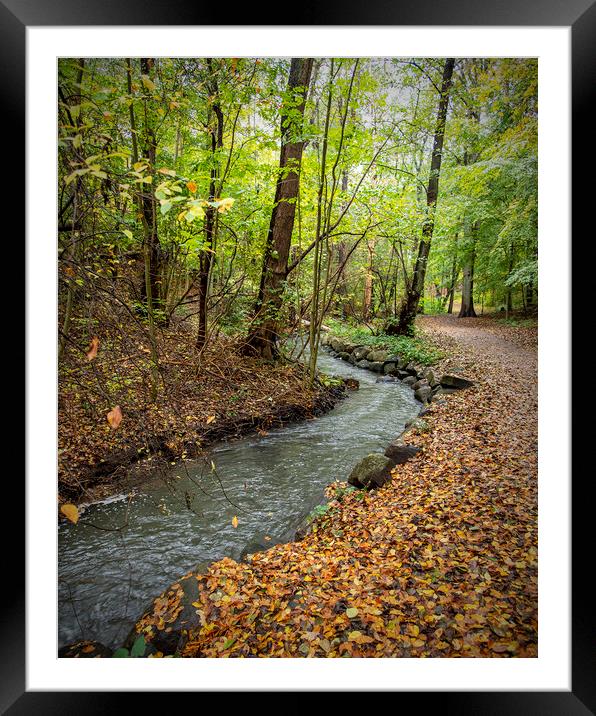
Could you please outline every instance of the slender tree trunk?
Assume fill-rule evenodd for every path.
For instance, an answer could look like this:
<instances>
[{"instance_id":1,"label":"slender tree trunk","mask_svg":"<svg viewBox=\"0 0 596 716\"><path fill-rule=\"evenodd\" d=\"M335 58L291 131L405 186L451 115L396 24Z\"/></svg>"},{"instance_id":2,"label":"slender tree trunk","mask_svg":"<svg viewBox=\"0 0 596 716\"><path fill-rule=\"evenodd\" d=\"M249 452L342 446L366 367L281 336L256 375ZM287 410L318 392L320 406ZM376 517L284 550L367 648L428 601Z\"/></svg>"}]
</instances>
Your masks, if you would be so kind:
<instances>
[{"instance_id":1,"label":"slender tree trunk","mask_svg":"<svg viewBox=\"0 0 596 716\"><path fill-rule=\"evenodd\" d=\"M141 184L141 209L144 232L144 253L149 275L149 281L144 280L141 285L141 300L148 305L151 300L154 309L160 307L163 299L161 282L162 262L162 254L157 227L157 201L154 194L153 184ZM148 105L149 93L145 87L144 94L144 129L141 144L141 157L149 166L148 174L152 175L155 170L157 143ZM149 78L155 62L153 58L140 58L141 74ZM133 131L134 142L138 141L137 136L136 125Z\"/></svg>"},{"instance_id":2,"label":"slender tree trunk","mask_svg":"<svg viewBox=\"0 0 596 716\"><path fill-rule=\"evenodd\" d=\"M277 343L280 327L280 314L288 268L288 259L299 190L299 176L304 142L296 137L300 132L313 63L313 58L292 58L287 90L287 101L281 117L282 136L278 178L268 234L265 247L260 286L255 311L253 327L246 340L246 351L268 359L277 357Z\"/></svg>"},{"instance_id":3,"label":"slender tree trunk","mask_svg":"<svg viewBox=\"0 0 596 716\"><path fill-rule=\"evenodd\" d=\"M455 250L453 259L452 268L451 278L449 290L449 299L447 313L452 315L453 308L455 288L457 281L458 274L457 255L457 240L458 238L456 233L455 240Z\"/></svg>"},{"instance_id":4,"label":"slender tree trunk","mask_svg":"<svg viewBox=\"0 0 596 716\"><path fill-rule=\"evenodd\" d=\"M81 228L80 223L80 215L78 203L78 198L80 194L82 185L81 179L79 176L74 183L72 199L72 211L71 232L68 240L69 244L65 255L68 260L76 261L78 249L80 245L79 234ZM59 361L63 354L70 329L70 326L77 285L72 276L68 279L67 297L62 326L62 330L59 341L58 355ZM82 84L84 75L85 63L85 58L79 58L79 70L77 76L77 85L80 93L82 92ZM80 113L74 120L75 126L79 127L81 123L81 118ZM81 98L80 94L75 98L77 102L80 102Z\"/></svg>"},{"instance_id":5,"label":"slender tree trunk","mask_svg":"<svg viewBox=\"0 0 596 716\"><path fill-rule=\"evenodd\" d=\"M214 248L217 231L217 210L211 206L207 206L205 213L205 249L201 251L199 258L198 293L199 313L198 317L199 323L196 345L199 350L203 348L207 339L207 303L209 292L210 275L213 262ZM223 132L224 118L219 99L219 86L214 74L213 61L209 58L207 62L211 78L208 84L211 104L210 111L215 118L215 124L211 129L211 143L212 165L210 173L209 200L213 201L221 190L217 157L218 152L223 146Z\"/></svg>"},{"instance_id":6,"label":"slender tree trunk","mask_svg":"<svg viewBox=\"0 0 596 716\"><path fill-rule=\"evenodd\" d=\"M429 180L426 194L427 202L427 215L424 223L412 280L400 309L397 324L389 324L388 332L393 334L404 335L411 333L423 288L434 228L434 218L438 196L439 183L446 119L455 60L448 57L445 62L442 80L441 93L437 113Z\"/></svg>"},{"instance_id":7,"label":"slender tree trunk","mask_svg":"<svg viewBox=\"0 0 596 716\"><path fill-rule=\"evenodd\" d=\"M369 320L371 316L372 310L373 282L373 264L375 243L373 239L367 241L368 262L366 270L364 291L363 308L362 314L365 321Z\"/></svg>"},{"instance_id":8,"label":"slender tree trunk","mask_svg":"<svg viewBox=\"0 0 596 716\"><path fill-rule=\"evenodd\" d=\"M506 316L508 319L510 313L513 309L512 288L508 287L506 295ZM509 267L508 276L513 269L514 263L514 249L513 244L510 248L509 259Z\"/></svg>"},{"instance_id":9,"label":"slender tree trunk","mask_svg":"<svg viewBox=\"0 0 596 716\"><path fill-rule=\"evenodd\" d=\"M478 222L474 222L468 230L466 222L464 229L465 234L469 229L469 242L466 240L467 249L464 261L463 269L462 300L458 318L471 317L476 317L473 294L474 282L474 269L476 250L476 245L478 226Z\"/></svg>"},{"instance_id":10,"label":"slender tree trunk","mask_svg":"<svg viewBox=\"0 0 596 716\"><path fill-rule=\"evenodd\" d=\"M526 311L532 309L534 304L534 290L533 283L531 280L525 287L525 297Z\"/></svg>"},{"instance_id":11,"label":"slender tree trunk","mask_svg":"<svg viewBox=\"0 0 596 716\"><path fill-rule=\"evenodd\" d=\"M342 316L345 320L348 316L348 291L346 271L347 253L347 246L346 241L342 238L338 244L338 273L337 293L341 306ZM348 171L344 168L342 175L341 189L344 195L348 193ZM345 202L342 206L342 211L345 207Z\"/></svg>"}]
</instances>

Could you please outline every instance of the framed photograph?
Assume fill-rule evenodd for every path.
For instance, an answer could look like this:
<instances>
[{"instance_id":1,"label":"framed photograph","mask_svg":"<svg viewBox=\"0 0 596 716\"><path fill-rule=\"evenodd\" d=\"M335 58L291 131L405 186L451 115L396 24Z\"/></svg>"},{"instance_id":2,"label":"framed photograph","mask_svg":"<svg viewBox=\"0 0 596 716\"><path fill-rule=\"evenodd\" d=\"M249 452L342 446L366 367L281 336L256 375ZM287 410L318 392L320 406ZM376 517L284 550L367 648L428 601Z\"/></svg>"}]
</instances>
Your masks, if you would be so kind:
<instances>
[{"instance_id":1,"label":"framed photograph","mask_svg":"<svg viewBox=\"0 0 596 716\"><path fill-rule=\"evenodd\" d=\"M120 6L62 0L45 4L42 0L0 0L1 53L7 136L17 138L26 127L26 540L24 550L14 550L9 589L6 588L2 639L2 701L6 713L60 712L83 709L96 714L118 706L118 691L399 691L425 703L463 713L596 713L594 689L596 662L587 585L589 561L582 545L591 543L587 478L576 482L571 504L571 210L574 206L577 219L590 205L590 183L577 178L571 200L571 131L574 138L575 173L590 161L587 157L592 132L588 103L595 89L596 10L591 0L576 0L563 6L509 1L482 6L463 3L448 6L427 0L401 9L376 2L366 7L308 6L297 19L281 14L272 25L255 24L244 7L229 25L220 25L220 12L175 0L166 6L130 0ZM441 593L425 570L422 552L420 573L410 568L399 588L415 602L408 579L418 579L426 592L424 607L417 611L434 630L422 630L400 613L388 626L371 593L355 573L348 594L355 595L353 604L348 598L327 616L335 623L345 620L345 638L325 638L314 626L304 627L301 643L254 649L254 640L241 647L241 630L221 635L207 648L205 639L193 652L200 628L210 621L202 600L214 600L212 587L200 582L193 593L192 612L201 615L195 638L180 642L168 653L166 639L150 644L171 593L167 582L159 581L164 593L143 613L148 601L161 591L136 592L129 582L117 590L118 598L133 604L128 631L107 647L104 655L96 630L68 654L77 633L83 633L75 608L66 617L65 605L80 604L97 625L108 618L97 592L86 588L87 582L105 583L92 575L92 552L101 550L99 542L78 543L69 552L69 579L82 571L76 599L59 592L60 555L81 515L73 486L79 478L76 469L67 475L68 487L60 494L61 544L56 535L56 482L58 457L57 378L64 348L79 356L87 371L72 371L72 400L69 409L78 450L94 450L85 415L95 418L99 409L104 432L111 437L129 417L111 397L129 394L120 372L101 374L101 361L95 359L108 343L103 327L89 332L91 308L79 335L70 284L80 294L94 290L109 294L101 272L112 272L138 283L119 309L141 328L120 341L127 344L117 360L127 365L133 346L148 367L136 389L146 391L148 403L159 382L176 381L185 352L169 344L167 358L154 373L150 370L157 349L153 331L158 322L191 325L199 356L214 331L223 337L254 324L245 343L267 367L276 358L278 327L264 329L269 313L259 322L229 307L233 301L252 301L257 287L259 296L254 313L285 288L297 296L296 305L285 306L312 345L319 345L328 315L322 308L319 313L313 296L336 296L346 261L362 252L358 269L353 269L353 282L361 281L350 300L352 315L372 325L375 311L383 317L383 335L391 335L392 326L411 321L422 307L425 314L446 313L455 296L460 316L475 317L474 304L466 309L467 253L462 248L475 235L488 245L492 239L479 229L480 217L493 217L496 201L490 206L474 195L481 174L506 197L498 196L505 213L494 236L514 236L498 260L509 263L507 280L499 292L477 272L476 313L480 302L499 314L495 320L522 333L529 324L526 315L538 321L538 388L535 391L536 367L527 369L531 392L537 398L538 449L527 460L538 467L537 510L531 507L536 496L502 476L508 499L486 496L500 516L492 544L511 545L504 564L495 564L496 572L467 567L480 580L489 626L484 631L474 624L474 603L462 603L456 618L475 631L475 639L459 638L457 631L445 630L441 616L451 581L443 584ZM457 376L469 370L468 378L479 375L472 356L462 369L442 362L438 378L425 365L426 355L415 353L401 364L401 358L371 344L372 350L352 360L348 354L362 346L344 335L343 347L329 346L331 356L413 386L411 404L429 410L439 393L466 387ZM375 213L391 216L391 209L377 208L385 171L415 178L396 200L407 206L409 189L421 212L400 225L398 241L382 224L379 255L401 257L406 288L422 270L421 287L408 320L403 299L399 312L396 297L385 297L384 271L393 270L380 263L373 267L369 230ZM152 272L151 223L170 221L176 234L185 238L172 251L192 246L199 256L172 290L174 301L162 294L167 269L158 276ZM220 90L239 93L257 106L251 134L243 128L230 141L237 148L258 138L259 146L241 155L222 152ZM453 200L441 221L434 222L450 92L455 74L461 79L458 142L448 145L452 170L440 178L448 192L467 197ZM117 237L103 239L80 260L76 242L61 244L58 236L77 234L77 188L87 172L95 177L91 194L85 195L89 234L106 233L101 212L114 218L108 232ZM299 205L294 231L316 232L314 241L301 238L298 250L287 241L283 282L269 286L284 244L277 242L274 216L279 206L291 207L285 219L294 226L294 205ZM476 138L493 130L471 104L466 108L465 88L474 88L469 96L494 105L509 124L483 140L489 149L483 157ZM537 140L537 156L529 152L503 181L496 146ZM394 130L400 132L400 142L420 141L421 160L386 166L384 148L394 139ZM232 486L222 509L222 524L239 543L258 531L244 535L243 515ZM246 262L246 270L226 275L228 263L217 263L219 273L213 279L211 258L216 253L213 226L219 227L222 253L228 236L232 260ZM313 159L312 186L292 189L292 168L310 143ZM207 117L201 130L185 131L179 110L184 103L203 102ZM400 649L371 652L376 618L400 637ZM332 247L323 241L340 234L342 217L352 210L354 224L343 235L357 240L343 264L347 243ZM184 420L196 420L206 433L223 422L216 406L196 418L186 404ZM201 131L209 140L193 160L180 164L181 149L192 144L193 131ZM166 160L155 163L156 127L170 120ZM167 561L168 549L157 526L133 538L160 546L160 563ZM113 542L119 544L117 559L148 559L149 550L129 550L118 527ZM255 551L284 543L283 535L267 532L265 512ZM161 445L154 452L167 455L164 470L187 455L188 446ZM307 300L288 275L300 262L309 272ZM414 130L406 111L396 120L383 112L394 99L418 114ZM229 392L229 407L239 424L247 388ZM264 437L278 425L260 401L263 420L250 426ZM77 148L90 134L101 149L96 164L89 150L82 163ZM93 317L110 321L109 298L92 297ZM251 209L251 200L265 204L260 191L276 190L273 210ZM177 487L183 510L195 515L194 492ZM237 188L223 182L239 161L246 186ZM79 400L79 390L92 373L97 399ZM227 595L217 590L216 615L226 613L226 603L235 599L235 585ZM92 130L76 118L86 111L101 116L103 123ZM165 659L64 658L85 656L201 656ZM492 424L466 426L490 445ZM358 90L364 109L361 123L348 111ZM93 91L85 100L80 89L91 60ZM429 251L435 228L435 243L443 241L440 260L424 254L425 241ZM510 598L500 592L499 574L524 598ZM242 224L225 223L234 206L242 208L247 218ZM336 496L355 487L372 487L350 474L350 486L340 482ZM483 333L472 347L479 356L486 338L486 351L499 350ZM239 565L251 551L250 544L229 549ZM391 89L372 107L373 87L384 82ZM255 249L245 236L267 234L266 248ZM412 226L421 227L403 259L404 239ZM478 529L473 515L463 528L473 544ZM168 492L152 506L166 516L169 514ZM352 154L342 145L351 130L360 154ZM221 378L221 367L215 357L207 367L214 381ZM11 505L19 504L23 490L11 480ZM413 468L402 468L413 481L424 463L416 456ZM412 442L413 454L425 446L424 428ZM6 196L17 197L13 172L6 183ZM310 509L310 527L329 507ZM408 520L408 539L414 540L418 516ZM306 98L299 93L302 85L316 87L318 93ZM117 512L127 525L131 498ZM514 126L511 116L522 102L526 110ZM110 97L112 76L125 88ZM130 139L130 150L125 158L121 152L121 138ZM316 104L316 131L313 122L302 121ZM330 532L331 545L345 537L341 530ZM534 512L516 523L518 510L529 508ZM375 549L375 529L368 532L366 544ZM537 222L537 237L527 239L528 227ZM339 261L338 278L332 282L330 266ZM149 429L149 411L135 429ZM512 455L524 439L512 434ZM179 590L183 572L169 580ZM525 317L516 322L514 299ZM337 152L325 166L327 146ZM67 247L58 269L57 248ZM257 286L245 300L242 286ZM469 215L470 200L483 206ZM239 452L226 460L251 460ZM206 471L220 478L212 460ZM417 320L432 327L432 314ZM97 530L110 530L98 515ZM428 613L428 600L434 600L438 610ZM240 380L225 370L226 389L230 380ZM313 436L299 436L297 449ZM363 186L367 199L354 201ZM402 456L386 458L401 467ZM342 162L352 161L354 178ZM159 91L168 82L180 89ZM94 496L109 499L113 496L100 490ZM507 251L517 241L523 252ZM502 401L494 400L495 411L504 410ZM202 238L192 232L200 220ZM235 120L242 125L240 101ZM121 320L114 318L112 340ZM341 97L332 96L333 79ZM537 559L537 571L525 562ZM508 525L516 524L507 543ZM14 591L22 574L23 589ZM459 239L460 254L451 253ZM159 74L152 58L160 58ZM295 601L282 604L289 612ZM20 166L20 155L10 166ZM476 481L465 484L476 491ZM271 137L264 128L274 126ZM517 173L523 169L525 185Z\"/></svg>"}]
</instances>

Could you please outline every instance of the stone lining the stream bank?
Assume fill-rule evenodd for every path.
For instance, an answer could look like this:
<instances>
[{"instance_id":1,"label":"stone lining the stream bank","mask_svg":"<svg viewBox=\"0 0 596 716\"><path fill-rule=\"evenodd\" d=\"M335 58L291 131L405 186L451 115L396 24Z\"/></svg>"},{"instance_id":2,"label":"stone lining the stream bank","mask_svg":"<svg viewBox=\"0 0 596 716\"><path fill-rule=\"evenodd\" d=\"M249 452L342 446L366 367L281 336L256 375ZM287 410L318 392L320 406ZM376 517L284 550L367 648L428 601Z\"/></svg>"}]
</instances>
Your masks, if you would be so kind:
<instances>
[{"instance_id":1,"label":"stone lining the stream bank","mask_svg":"<svg viewBox=\"0 0 596 716\"><path fill-rule=\"evenodd\" d=\"M429 403L442 392L449 392L473 386L473 382L459 376L438 373L435 368L419 365L413 362L409 362L402 356L389 354L387 350L356 344L324 333L321 339L321 344L331 356L346 361L358 368L378 373L389 379L393 378L412 388L416 399L424 405ZM385 379L379 377L379 382Z\"/></svg>"}]
</instances>

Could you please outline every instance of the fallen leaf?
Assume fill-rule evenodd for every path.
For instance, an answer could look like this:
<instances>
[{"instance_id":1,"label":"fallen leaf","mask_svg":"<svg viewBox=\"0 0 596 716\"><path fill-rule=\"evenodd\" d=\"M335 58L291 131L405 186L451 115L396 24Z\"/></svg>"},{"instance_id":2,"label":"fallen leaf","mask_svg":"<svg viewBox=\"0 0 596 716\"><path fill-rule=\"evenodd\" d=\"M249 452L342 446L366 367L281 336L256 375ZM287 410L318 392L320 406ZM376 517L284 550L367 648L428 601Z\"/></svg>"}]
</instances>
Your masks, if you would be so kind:
<instances>
[{"instance_id":1,"label":"fallen leaf","mask_svg":"<svg viewBox=\"0 0 596 716\"><path fill-rule=\"evenodd\" d=\"M92 361L97 355L99 347L99 338L96 336L94 336L91 341L86 356L88 361Z\"/></svg>"},{"instance_id":2,"label":"fallen leaf","mask_svg":"<svg viewBox=\"0 0 596 716\"><path fill-rule=\"evenodd\" d=\"M69 503L64 503L66 504L61 505L60 510L70 521L76 524L79 518L79 512L77 507L73 504Z\"/></svg>"},{"instance_id":3,"label":"fallen leaf","mask_svg":"<svg viewBox=\"0 0 596 716\"><path fill-rule=\"evenodd\" d=\"M114 430L118 428L122 420L122 412L120 406L116 405L107 415L107 420L110 426Z\"/></svg>"}]
</instances>

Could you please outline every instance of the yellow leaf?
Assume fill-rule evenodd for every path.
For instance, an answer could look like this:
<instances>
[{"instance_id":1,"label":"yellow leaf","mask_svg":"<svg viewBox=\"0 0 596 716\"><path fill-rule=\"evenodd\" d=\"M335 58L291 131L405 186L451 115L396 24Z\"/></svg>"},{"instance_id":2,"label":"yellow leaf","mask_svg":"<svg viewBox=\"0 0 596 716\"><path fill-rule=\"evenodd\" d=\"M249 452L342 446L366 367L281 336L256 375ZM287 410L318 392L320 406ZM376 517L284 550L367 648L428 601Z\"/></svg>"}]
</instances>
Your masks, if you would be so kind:
<instances>
[{"instance_id":1,"label":"yellow leaf","mask_svg":"<svg viewBox=\"0 0 596 716\"><path fill-rule=\"evenodd\" d=\"M143 74L141 78L144 86L147 90L151 91L155 90L156 86L153 82L148 76L148 75Z\"/></svg>"},{"instance_id":2,"label":"yellow leaf","mask_svg":"<svg viewBox=\"0 0 596 716\"><path fill-rule=\"evenodd\" d=\"M237 528L239 523L238 524L238 520L237 516L234 516L232 520L232 526L235 528Z\"/></svg>"},{"instance_id":3,"label":"yellow leaf","mask_svg":"<svg viewBox=\"0 0 596 716\"><path fill-rule=\"evenodd\" d=\"M199 218L199 219L204 217L205 213L201 206L197 204L192 204L186 213L185 220L189 223L193 221L194 219Z\"/></svg>"},{"instance_id":4,"label":"yellow leaf","mask_svg":"<svg viewBox=\"0 0 596 716\"><path fill-rule=\"evenodd\" d=\"M220 213L224 213L231 208L234 202L234 198L228 197L230 198L218 199L217 202L217 211Z\"/></svg>"},{"instance_id":5,"label":"yellow leaf","mask_svg":"<svg viewBox=\"0 0 596 716\"><path fill-rule=\"evenodd\" d=\"M70 503L66 503L60 506L60 510L70 521L76 524L79 518L79 514L78 510L76 506Z\"/></svg>"},{"instance_id":6,"label":"yellow leaf","mask_svg":"<svg viewBox=\"0 0 596 716\"><path fill-rule=\"evenodd\" d=\"M212 415L207 418L206 423L208 425L216 420L215 415Z\"/></svg>"},{"instance_id":7,"label":"yellow leaf","mask_svg":"<svg viewBox=\"0 0 596 716\"><path fill-rule=\"evenodd\" d=\"M416 637L419 635L419 627L416 625L412 624L408 624L405 629L406 633L407 634L411 636Z\"/></svg>"},{"instance_id":8,"label":"yellow leaf","mask_svg":"<svg viewBox=\"0 0 596 716\"><path fill-rule=\"evenodd\" d=\"M122 412L120 406L116 405L107 415L107 420L109 424L112 429L117 429L120 424L122 420Z\"/></svg>"}]
</instances>

